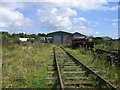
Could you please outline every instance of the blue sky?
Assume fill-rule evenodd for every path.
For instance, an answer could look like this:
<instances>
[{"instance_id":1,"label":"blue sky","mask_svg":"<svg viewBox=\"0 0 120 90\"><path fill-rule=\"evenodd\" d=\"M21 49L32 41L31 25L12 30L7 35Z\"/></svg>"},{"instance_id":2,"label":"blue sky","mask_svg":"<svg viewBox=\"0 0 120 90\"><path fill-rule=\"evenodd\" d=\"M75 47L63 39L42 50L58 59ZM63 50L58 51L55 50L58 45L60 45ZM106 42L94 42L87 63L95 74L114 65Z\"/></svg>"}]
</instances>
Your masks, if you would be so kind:
<instances>
[{"instance_id":1,"label":"blue sky","mask_svg":"<svg viewBox=\"0 0 120 90\"><path fill-rule=\"evenodd\" d=\"M109 36L113 38L118 38L118 2L108 2L105 0L97 0L99 1L93 0L95 2L80 2L77 0L66 0L66 2L62 1L64 0L59 0L62 2L56 1L50 2L50 0L46 0L46 2L13 2L9 3L5 2L2 3L2 7L0 7L0 14L2 19L0 25L0 30L3 31L7 31L11 33L18 33L23 32L28 34L35 33L35 34L40 33L48 33L56 31L61 31L74 32L78 32L86 35L93 36Z\"/></svg>"}]
</instances>

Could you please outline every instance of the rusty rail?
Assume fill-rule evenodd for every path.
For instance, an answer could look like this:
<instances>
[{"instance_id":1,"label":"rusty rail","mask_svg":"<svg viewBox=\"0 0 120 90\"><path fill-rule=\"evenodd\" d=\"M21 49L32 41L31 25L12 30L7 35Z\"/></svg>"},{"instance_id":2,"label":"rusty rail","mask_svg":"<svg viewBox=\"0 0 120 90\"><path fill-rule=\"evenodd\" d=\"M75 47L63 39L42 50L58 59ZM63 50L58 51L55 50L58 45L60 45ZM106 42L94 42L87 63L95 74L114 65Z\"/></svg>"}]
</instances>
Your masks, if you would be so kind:
<instances>
[{"instance_id":1,"label":"rusty rail","mask_svg":"<svg viewBox=\"0 0 120 90\"><path fill-rule=\"evenodd\" d=\"M107 50L96 49L95 52L98 53L106 53L111 54L117 56L119 56L119 53L120 52L119 50L117 54L117 52L114 52Z\"/></svg>"},{"instance_id":2,"label":"rusty rail","mask_svg":"<svg viewBox=\"0 0 120 90\"><path fill-rule=\"evenodd\" d=\"M60 89L63 90L64 90L64 86L61 75L60 70L59 63L58 65L58 60L56 56L55 47L53 49L54 55L54 59L57 71L58 78L60 86Z\"/></svg>"},{"instance_id":3,"label":"rusty rail","mask_svg":"<svg viewBox=\"0 0 120 90\"><path fill-rule=\"evenodd\" d=\"M105 79L93 71L79 60L75 57L69 52L62 47L61 47L66 53L67 54L71 57L74 61L75 62L78 64L82 65L86 70L87 71L92 74L96 76L97 76L98 80L102 81L103 83L109 85L112 89L116 90L118 89Z\"/></svg>"}]
</instances>

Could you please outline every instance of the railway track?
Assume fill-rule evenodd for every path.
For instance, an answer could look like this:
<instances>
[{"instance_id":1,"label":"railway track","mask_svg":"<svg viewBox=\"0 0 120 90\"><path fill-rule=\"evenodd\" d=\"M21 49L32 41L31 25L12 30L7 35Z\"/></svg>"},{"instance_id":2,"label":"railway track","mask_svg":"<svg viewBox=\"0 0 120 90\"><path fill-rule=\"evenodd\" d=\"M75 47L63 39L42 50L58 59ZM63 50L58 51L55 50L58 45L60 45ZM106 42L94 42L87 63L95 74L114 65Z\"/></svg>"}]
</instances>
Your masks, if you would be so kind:
<instances>
[{"instance_id":1,"label":"railway track","mask_svg":"<svg viewBox=\"0 0 120 90\"><path fill-rule=\"evenodd\" d=\"M48 65L48 70L49 70L51 71L47 73L50 74L52 74L53 77L46 78L46 80L49 80L48 82L45 83L45 84L53 86L51 87L54 88L59 88L63 90L65 89L63 88L109 88L113 90L117 90L117 88L108 81L99 75L98 76L97 71L94 71L81 62L70 53L67 51L62 47L58 48L53 48L53 54L54 52L53 58L54 56L54 61L53 65ZM50 82L49 82L51 80L54 80L54 83ZM57 52L59 49L59 53Z\"/></svg>"},{"instance_id":2,"label":"railway track","mask_svg":"<svg viewBox=\"0 0 120 90\"><path fill-rule=\"evenodd\" d=\"M117 64L120 65L120 50L105 50L97 49L94 51L97 55L100 54L107 54L107 60L112 61ZM95 54L94 53L94 55L95 55Z\"/></svg>"},{"instance_id":3,"label":"railway track","mask_svg":"<svg viewBox=\"0 0 120 90\"><path fill-rule=\"evenodd\" d=\"M115 56L119 56L120 52L119 54L120 50L115 50L117 51L113 50L115 51L107 50L96 49L95 52L99 54L104 53L115 55Z\"/></svg>"}]
</instances>

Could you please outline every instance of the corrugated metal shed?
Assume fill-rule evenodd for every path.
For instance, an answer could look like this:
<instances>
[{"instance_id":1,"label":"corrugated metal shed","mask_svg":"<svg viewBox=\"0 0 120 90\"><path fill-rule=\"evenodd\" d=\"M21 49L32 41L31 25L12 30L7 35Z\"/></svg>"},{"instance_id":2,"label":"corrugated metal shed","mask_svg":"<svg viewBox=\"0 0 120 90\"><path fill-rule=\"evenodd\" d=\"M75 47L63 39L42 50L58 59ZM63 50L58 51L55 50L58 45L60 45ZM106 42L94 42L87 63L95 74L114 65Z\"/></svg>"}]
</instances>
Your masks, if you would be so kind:
<instances>
[{"instance_id":1,"label":"corrugated metal shed","mask_svg":"<svg viewBox=\"0 0 120 90\"><path fill-rule=\"evenodd\" d=\"M81 39L85 38L85 35L81 34L82 33L75 32L73 35L73 39Z\"/></svg>"},{"instance_id":2,"label":"corrugated metal shed","mask_svg":"<svg viewBox=\"0 0 120 90\"><path fill-rule=\"evenodd\" d=\"M47 35L48 37L52 37L52 43L59 44L67 43L68 40L72 38L72 33L70 33L62 31L55 31L57 32L48 33Z\"/></svg>"}]
</instances>

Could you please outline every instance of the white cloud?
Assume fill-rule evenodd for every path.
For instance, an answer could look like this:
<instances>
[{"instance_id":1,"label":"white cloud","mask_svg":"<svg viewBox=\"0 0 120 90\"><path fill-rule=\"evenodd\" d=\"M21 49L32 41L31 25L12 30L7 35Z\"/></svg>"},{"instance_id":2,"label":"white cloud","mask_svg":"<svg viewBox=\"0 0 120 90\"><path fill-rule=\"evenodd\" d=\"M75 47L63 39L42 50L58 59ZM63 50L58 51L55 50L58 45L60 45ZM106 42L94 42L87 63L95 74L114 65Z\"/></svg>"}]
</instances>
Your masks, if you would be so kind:
<instances>
[{"instance_id":1,"label":"white cloud","mask_svg":"<svg viewBox=\"0 0 120 90\"><path fill-rule=\"evenodd\" d=\"M84 11L89 10L117 10L118 6L108 7L107 4L108 6L108 1L106 0L83 0L85 1L81 0L44 0L44 2L41 2L42 4L50 7L50 6L59 7L66 7L73 8L77 8ZM107 6L104 6L105 5Z\"/></svg>"},{"instance_id":2,"label":"white cloud","mask_svg":"<svg viewBox=\"0 0 120 90\"><path fill-rule=\"evenodd\" d=\"M101 33L97 32L95 32L96 35L97 33L97 35Z\"/></svg>"},{"instance_id":3,"label":"white cloud","mask_svg":"<svg viewBox=\"0 0 120 90\"><path fill-rule=\"evenodd\" d=\"M104 18L105 21L111 21L116 22L120 21L120 19L116 18L112 19L108 18Z\"/></svg>"},{"instance_id":4,"label":"white cloud","mask_svg":"<svg viewBox=\"0 0 120 90\"><path fill-rule=\"evenodd\" d=\"M74 10L70 8L62 8L64 7L60 8L58 12L56 13L58 13L62 16L76 16L77 14L78 13Z\"/></svg>"},{"instance_id":5,"label":"white cloud","mask_svg":"<svg viewBox=\"0 0 120 90\"><path fill-rule=\"evenodd\" d=\"M49 2L47 1L54 2L63 2L64 0L58 0L60 1L53 0L49 1L51 0L0 0L3 2ZM105 1L112 2L119 2L119 0L98 0L96 1L101 1L101 2ZM84 0L84 2L94 2L96 0L90 0L92 1L86 0ZM78 3L80 1L81 2L82 1L83 2L82 0L78 0ZM71 0L65 0L67 1L73 1Z\"/></svg>"},{"instance_id":6,"label":"white cloud","mask_svg":"<svg viewBox=\"0 0 120 90\"><path fill-rule=\"evenodd\" d=\"M113 27L117 28L118 30L118 23L112 23Z\"/></svg>"},{"instance_id":7,"label":"white cloud","mask_svg":"<svg viewBox=\"0 0 120 90\"><path fill-rule=\"evenodd\" d=\"M118 19L112 19L112 21L118 21Z\"/></svg>"},{"instance_id":8,"label":"white cloud","mask_svg":"<svg viewBox=\"0 0 120 90\"><path fill-rule=\"evenodd\" d=\"M0 29L0 31L8 32L8 30L2 29Z\"/></svg>"},{"instance_id":9,"label":"white cloud","mask_svg":"<svg viewBox=\"0 0 120 90\"><path fill-rule=\"evenodd\" d=\"M78 13L76 11L69 8L66 8L62 9L64 8L60 9L54 8L50 8L48 9L43 9L45 10L42 9L38 9L38 15L40 19L40 23L46 28L48 28L52 30L70 30L72 27L72 23L69 17L72 16L76 15Z\"/></svg>"},{"instance_id":10,"label":"white cloud","mask_svg":"<svg viewBox=\"0 0 120 90\"><path fill-rule=\"evenodd\" d=\"M110 10L118 10L118 6L108 7L102 6L101 5L100 10L105 10L103 11Z\"/></svg>"},{"instance_id":11,"label":"white cloud","mask_svg":"<svg viewBox=\"0 0 120 90\"><path fill-rule=\"evenodd\" d=\"M21 9L25 8L25 5L24 4L19 2L20 3L14 2L2 2L1 5L2 8L5 8L9 10L14 10L18 8Z\"/></svg>"},{"instance_id":12,"label":"white cloud","mask_svg":"<svg viewBox=\"0 0 120 90\"><path fill-rule=\"evenodd\" d=\"M22 27L26 26L26 27L32 24L32 20L24 16L21 12L17 11L17 9L22 9L24 10L29 7L30 10L34 8L35 9L39 7L40 5L40 9L37 10L37 13L39 17L40 21L41 24L46 28L54 30L72 30L74 27L73 22L70 17L73 16L77 16L76 7L78 11L79 10L84 10L82 11L91 10L116 10L117 8L117 6L112 7L108 7L107 4L108 4L106 0L94 0L88 1L90 0L84 0L84 3L83 0L64 0L44 0L43 2L37 3L28 3L30 4L22 3L4 3L2 9L1 7L2 12L0 12L0 14L3 18L2 22L0 24L1 27L8 27L12 30L11 28L13 27L14 28ZM80 24L79 29L83 30L82 31L82 32L91 33L91 32L95 34L95 32L92 31L92 29L85 27L83 24L84 23L89 22L91 22L86 19L87 18L81 17L77 18L74 18L74 21L79 22L81 22L82 24ZM32 6L36 6L35 8ZM78 30L77 27L76 29ZM97 31L96 33L97 34Z\"/></svg>"},{"instance_id":13,"label":"white cloud","mask_svg":"<svg viewBox=\"0 0 120 90\"><path fill-rule=\"evenodd\" d=\"M0 8L0 12L1 10L0 15L1 15L0 18L2 18L2 23L3 21L5 25L6 24L9 26L22 26L29 25L31 21L29 18L25 18L23 14L17 11L12 11L4 8Z\"/></svg>"},{"instance_id":14,"label":"white cloud","mask_svg":"<svg viewBox=\"0 0 120 90\"><path fill-rule=\"evenodd\" d=\"M0 16L1 20L0 25L1 28L6 29L6 28L10 31L16 28L22 28L23 27L32 25L32 20L28 18L27 18L21 13L17 11L8 9L6 8L0 8Z\"/></svg>"},{"instance_id":15,"label":"white cloud","mask_svg":"<svg viewBox=\"0 0 120 90\"><path fill-rule=\"evenodd\" d=\"M100 23L96 21L92 22L89 23L94 27L97 27Z\"/></svg>"},{"instance_id":16,"label":"white cloud","mask_svg":"<svg viewBox=\"0 0 120 90\"><path fill-rule=\"evenodd\" d=\"M41 5L45 8L50 8L48 9L44 9L43 12L40 8L38 11L39 16L41 21L41 24L43 24L43 26L49 29L56 30L72 30L74 29L75 31L74 25L71 23L78 22L79 22L80 27L81 26L85 24L83 23L89 23L90 25L90 21L89 21L85 18L84 17L74 18L72 22L72 20L70 20L70 16L76 16L77 14L77 12L72 8L76 8L84 11L89 10L117 10L117 6L111 7L106 6L108 5L108 4L106 0L94 0L88 1L90 0L84 0L84 3L83 0L78 0L80 1L76 0L44 0L44 2L41 2L40 6ZM90 33L99 34L99 32L95 32L90 29L90 28L81 27L79 28L83 31L81 32ZM95 25L98 25L99 23L100 22L95 22ZM40 13L39 11L40 9Z\"/></svg>"},{"instance_id":17,"label":"white cloud","mask_svg":"<svg viewBox=\"0 0 120 90\"><path fill-rule=\"evenodd\" d=\"M98 35L100 33L98 32L97 32L94 30L90 28L88 28L85 26L74 26L73 29L75 32L79 32L87 35Z\"/></svg>"},{"instance_id":18,"label":"white cloud","mask_svg":"<svg viewBox=\"0 0 120 90\"><path fill-rule=\"evenodd\" d=\"M91 28L88 28L84 26L74 26L73 30L86 34L92 33L90 32L91 30Z\"/></svg>"},{"instance_id":19,"label":"white cloud","mask_svg":"<svg viewBox=\"0 0 120 90\"><path fill-rule=\"evenodd\" d=\"M26 0L28 1L24 0L15 0L13 4L12 2L10 6L9 2L8 5L7 3L5 7L10 8L11 6L11 10L13 8L17 8L15 7L20 8L24 8L24 6L27 6L25 7L29 6L29 3L28 5L25 3L23 4L25 5L22 4L20 2L37 2L36 5L43 5L45 7L62 7L75 8L79 8L81 10L85 10L83 11L90 10L117 10L118 8L118 6L108 7L107 4L108 6L108 1L106 0L83 0L85 1L81 0L33 0L35 1L31 0ZM18 2L20 3L18 3L16 4L14 3ZM8 1L11 2L13 1ZM16 5L19 4L18 6Z\"/></svg>"},{"instance_id":20,"label":"white cloud","mask_svg":"<svg viewBox=\"0 0 120 90\"><path fill-rule=\"evenodd\" d=\"M118 19L112 19L112 21L116 21L116 22L120 21L120 19L116 18Z\"/></svg>"},{"instance_id":21,"label":"white cloud","mask_svg":"<svg viewBox=\"0 0 120 90\"><path fill-rule=\"evenodd\" d=\"M1 21L0 23L0 27L7 27L8 26L7 23Z\"/></svg>"},{"instance_id":22,"label":"white cloud","mask_svg":"<svg viewBox=\"0 0 120 90\"><path fill-rule=\"evenodd\" d=\"M74 22L87 22L89 20L84 19L86 18L80 17L78 18L74 18Z\"/></svg>"},{"instance_id":23,"label":"white cloud","mask_svg":"<svg viewBox=\"0 0 120 90\"><path fill-rule=\"evenodd\" d=\"M116 23L112 23L113 26L117 26L117 24Z\"/></svg>"},{"instance_id":24,"label":"white cloud","mask_svg":"<svg viewBox=\"0 0 120 90\"><path fill-rule=\"evenodd\" d=\"M98 22L93 22L97 25L101 23Z\"/></svg>"}]
</instances>

